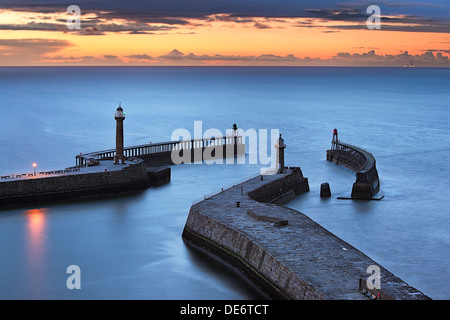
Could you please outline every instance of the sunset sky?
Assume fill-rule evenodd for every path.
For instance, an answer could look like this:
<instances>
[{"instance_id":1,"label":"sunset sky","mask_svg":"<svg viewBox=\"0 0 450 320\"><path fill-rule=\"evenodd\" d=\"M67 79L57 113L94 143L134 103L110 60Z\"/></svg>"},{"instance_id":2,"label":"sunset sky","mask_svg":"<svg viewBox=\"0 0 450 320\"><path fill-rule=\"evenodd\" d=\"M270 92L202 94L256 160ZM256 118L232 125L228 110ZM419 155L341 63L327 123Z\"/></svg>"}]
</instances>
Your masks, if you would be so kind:
<instances>
[{"instance_id":1,"label":"sunset sky","mask_svg":"<svg viewBox=\"0 0 450 320\"><path fill-rule=\"evenodd\" d=\"M450 67L450 2L446 0L373 1L343 0L306 1L292 0L142 0L123 1L111 0L40 1L0 0L0 66L83 65L199 65L264 66L403 66L412 63L417 67ZM369 29L366 22L371 14L366 12L369 5L377 5L381 10L380 29ZM80 29L68 29L68 23L74 16L66 12L69 5L76 5L81 9Z\"/></svg>"}]
</instances>

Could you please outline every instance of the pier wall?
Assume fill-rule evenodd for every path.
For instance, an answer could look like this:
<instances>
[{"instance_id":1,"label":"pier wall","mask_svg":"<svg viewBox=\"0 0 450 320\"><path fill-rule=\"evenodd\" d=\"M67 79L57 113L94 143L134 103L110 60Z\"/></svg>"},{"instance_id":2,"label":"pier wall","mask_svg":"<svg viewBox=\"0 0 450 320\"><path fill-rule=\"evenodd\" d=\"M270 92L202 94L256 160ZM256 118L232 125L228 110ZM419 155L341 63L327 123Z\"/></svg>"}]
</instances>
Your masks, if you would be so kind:
<instances>
[{"instance_id":1,"label":"pier wall","mask_svg":"<svg viewBox=\"0 0 450 320\"><path fill-rule=\"evenodd\" d=\"M257 243L253 241L243 232L230 228L218 221L191 208L186 226L182 237L190 244L214 255L235 268L240 272L252 283L261 290L266 297L271 299L296 300L322 300L326 297L313 286L294 273L290 269Z\"/></svg>"},{"instance_id":2,"label":"pier wall","mask_svg":"<svg viewBox=\"0 0 450 320\"><path fill-rule=\"evenodd\" d=\"M289 202L299 195L306 192L310 191L309 188L308 178L304 177L300 168L298 167L291 167L292 173L280 179L273 180L266 183L254 190L248 192L248 197L256 201L266 203L272 203L280 205L285 204Z\"/></svg>"},{"instance_id":3,"label":"pier wall","mask_svg":"<svg viewBox=\"0 0 450 320\"><path fill-rule=\"evenodd\" d=\"M351 197L355 199L370 199L380 191L380 183L376 165L376 160L372 154L360 148L344 143L336 143L332 149L328 150L326 156L328 161L335 163L335 164L344 166L356 173L356 180L352 188Z\"/></svg>"},{"instance_id":4,"label":"pier wall","mask_svg":"<svg viewBox=\"0 0 450 320\"><path fill-rule=\"evenodd\" d=\"M317 288L300 277L257 242L252 240L244 230L236 229L213 218L213 214L205 214L203 210L199 210L197 205L191 207L182 238L190 245L221 259L241 272L246 278L263 292L266 297L273 299L316 300L326 298ZM254 211L259 212L269 206L276 210L277 206L268 203L287 203L296 196L309 191L308 179L303 176L300 168L291 168L288 174L281 174L282 178L276 179L269 176L263 176L263 180L256 178L258 185L247 192L242 200L238 195L235 200L241 200L244 208L251 207ZM221 194L234 193L231 189ZM241 186L236 186L234 192L239 191ZM234 201L228 201L228 205L234 205ZM226 206L218 210L228 211ZM251 215L247 214L246 219L250 219ZM253 205L248 205L249 200ZM218 203L214 202L213 207ZM202 201L207 202L212 199Z\"/></svg>"},{"instance_id":5,"label":"pier wall","mask_svg":"<svg viewBox=\"0 0 450 320\"><path fill-rule=\"evenodd\" d=\"M23 204L46 201L51 201L75 198L92 195L104 194L144 189L150 186L151 184L146 168L141 164L129 166L120 170L60 175L60 176L41 177L26 179L18 179L0 183L0 205L19 205Z\"/></svg>"},{"instance_id":6,"label":"pier wall","mask_svg":"<svg viewBox=\"0 0 450 320\"><path fill-rule=\"evenodd\" d=\"M147 167L146 170L147 170L147 174L149 178L150 182L150 186L160 186L164 184L169 183L171 178L171 171L170 167Z\"/></svg>"},{"instance_id":7,"label":"pier wall","mask_svg":"<svg viewBox=\"0 0 450 320\"><path fill-rule=\"evenodd\" d=\"M289 208L273 204L273 201L284 202L291 198L292 190L296 190L299 194L308 190L307 181L298 167L286 173L253 178L195 204L191 207L182 236L188 245L224 262L240 272L249 281L263 292L266 297L273 299L318 300L324 299L341 300L366 300L371 292L361 285L368 277L367 268L372 265L379 265L381 272L381 289L374 295L379 299L397 299L401 300L430 299L425 295L407 284L361 252L325 229L300 212ZM273 221L284 221L280 225Z\"/></svg>"}]
</instances>

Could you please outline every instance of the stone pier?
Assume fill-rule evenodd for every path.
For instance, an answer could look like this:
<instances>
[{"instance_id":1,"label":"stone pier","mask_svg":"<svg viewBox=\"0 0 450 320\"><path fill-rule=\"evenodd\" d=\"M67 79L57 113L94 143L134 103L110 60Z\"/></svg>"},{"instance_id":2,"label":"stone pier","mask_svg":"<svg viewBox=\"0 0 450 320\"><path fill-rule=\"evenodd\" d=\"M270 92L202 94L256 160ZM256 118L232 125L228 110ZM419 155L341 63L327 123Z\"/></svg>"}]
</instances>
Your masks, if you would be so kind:
<instances>
[{"instance_id":1,"label":"stone pier","mask_svg":"<svg viewBox=\"0 0 450 320\"><path fill-rule=\"evenodd\" d=\"M231 265L256 286L270 299L296 299L316 300L323 299L338 300L342 299L361 300L372 298L377 299L395 299L404 300L429 299L426 295L406 283L381 266L363 253L339 238L300 212L273 203L282 204L309 190L308 181L302 174L300 168L286 168L286 174L265 175L262 180L259 176L219 193L195 204L191 207L182 236L187 244ZM368 267L379 266L381 279L380 289L371 290L367 288Z\"/></svg>"},{"instance_id":2,"label":"stone pier","mask_svg":"<svg viewBox=\"0 0 450 320\"><path fill-rule=\"evenodd\" d=\"M376 160L372 154L358 147L348 144L340 142L332 143L332 149L328 150L326 154L327 161L346 167L356 173L356 180L352 187L351 198L354 199L368 200L375 199L374 197L380 190L380 182L376 165Z\"/></svg>"}]
</instances>

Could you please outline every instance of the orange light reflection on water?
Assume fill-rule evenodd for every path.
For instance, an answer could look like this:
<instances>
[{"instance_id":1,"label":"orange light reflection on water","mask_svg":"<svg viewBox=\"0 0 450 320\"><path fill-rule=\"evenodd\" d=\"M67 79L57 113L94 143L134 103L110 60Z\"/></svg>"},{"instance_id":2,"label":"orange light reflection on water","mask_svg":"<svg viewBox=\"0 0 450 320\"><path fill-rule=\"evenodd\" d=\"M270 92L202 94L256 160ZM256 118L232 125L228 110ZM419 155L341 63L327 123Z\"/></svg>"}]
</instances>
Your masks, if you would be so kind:
<instances>
[{"instance_id":1,"label":"orange light reflection on water","mask_svg":"<svg viewBox=\"0 0 450 320\"><path fill-rule=\"evenodd\" d=\"M27 242L26 244L29 255L29 261L32 266L37 267L42 266L45 241L46 217L45 218L46 208L40 209L34 209L26 210L25 212L27 219Z\"/></svg>"}]
</instances>

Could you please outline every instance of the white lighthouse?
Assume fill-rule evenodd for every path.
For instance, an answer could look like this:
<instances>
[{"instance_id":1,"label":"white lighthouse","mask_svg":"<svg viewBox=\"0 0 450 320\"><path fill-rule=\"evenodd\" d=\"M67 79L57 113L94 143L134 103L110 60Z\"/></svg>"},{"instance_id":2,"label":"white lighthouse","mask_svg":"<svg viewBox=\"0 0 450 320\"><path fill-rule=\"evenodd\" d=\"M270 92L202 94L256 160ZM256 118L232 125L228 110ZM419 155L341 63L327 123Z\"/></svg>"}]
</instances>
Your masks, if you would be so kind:
<instances>
[{"instance_id":1,"label":"white lighthouse","mask_svg":"<svg viewBox=\"0 0 450 320\"><path fill-rule=\"evenodd\" d=\"M276 160L277 166L277 173L286 173L284 161L284 150L286 147L286 143L285 145L284 140L281 136L281 133L279 137L279 138L275 147L276 147L277 151L277 162Z\"/></svg>"}]
</instances>

